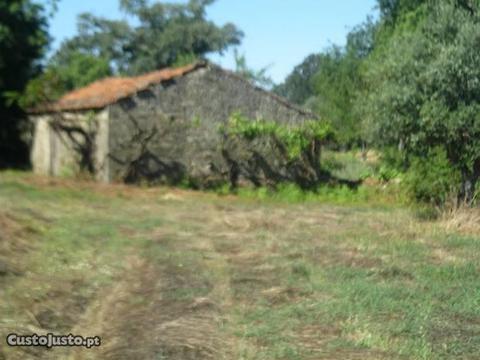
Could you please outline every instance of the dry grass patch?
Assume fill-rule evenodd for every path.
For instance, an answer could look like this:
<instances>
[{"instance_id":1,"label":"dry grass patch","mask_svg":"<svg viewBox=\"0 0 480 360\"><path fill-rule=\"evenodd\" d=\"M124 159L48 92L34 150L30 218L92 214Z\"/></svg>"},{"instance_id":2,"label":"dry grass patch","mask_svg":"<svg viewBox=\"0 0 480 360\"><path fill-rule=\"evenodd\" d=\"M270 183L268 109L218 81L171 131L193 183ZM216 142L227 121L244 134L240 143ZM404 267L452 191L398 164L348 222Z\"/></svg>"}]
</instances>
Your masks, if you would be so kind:
<instances>
[{"instance_id":1,"label":"dry grass patch","mask_svg":"<svg viewBox=\"0 0 480 360\"><path fill-rule=\"evenodd\" d=\"M22 256L24 256L35 247L30 238L30 237L37 232L33 227L24 225L20 219L8 212L0 211L0 278L7 275L19 275L24 271L23 266Z\"/></svg>"},{"instance_id":2,"label":"dry grass patch","mask_svg":"<svg viewBox=\"0 0 480 360\"><path fill-rule=\"evenodd\" d=\"M473 208L465 206L458 207L453 207L449 210L443 213L441 220L441 223L446 230L450 232L455 232L470 235L474 235L478 236L480 233L480 208Z\"/></svg>"},{"instance_id":3,"label":"dry grass patch","mask_svg":"<svg viewBox=\"0 0 480 360\"><path fill-rule=\"evenodd\" d=\"M328 347L328 343L335 341L341 337L341 329L331 325L313 324L309 324L296 330L294 338L296 342L303 347L306 351L312 355L321 356L323 359L328 353L327 349Z\"/></svg>"},{"instance_id":4,"label":"dry grass patch","mask_svg":"<svg viewBox=\"0 0 480 360\"><path fill-rule=\"evenodd\" d=\"M298 288L286 286L275 286L277 287L272 287L261 292L263 298L267 300L269 304L274 305L278 305L288 303L292 303L300 300L304 298L306 294L305 290Z\"/></svg>"},{"instance_id":5,"label":"dry grass patch","mask_svg":"<svg viewBox=\"0 0 480 360\"><path fill-rule=\"evenodd\" d=\"M226 354L229 348L227 338L219 330L223 320L218 306L208 297L180 298L176 296L178 290L204 286L186 274L178 274L179 269L171 266L157 266L146 260L131 256L128 260L129 265L121 279L111 289L106 289L97 299L77 328L80 332L100 335L103 340L102 346L90 353L91 358L98 359L216 359L228 358ZM73 359L90 359L85 351L77 351Z\"/></svg>"},{"instance_id":6,"label":"dry grass patch","mask_svg":"<svg viewBox=\"0 0 480 360\"><path fill-rule=\"evenodd\" d=\"M381 267L383 263L382 259L373 256L358 248L353 246L340 247L333 247L330 245L322 245L313 247L306 257L315 264L321 266L340 266L353 267L363 269L371 269Z\"/></svg>"}]
</instances>

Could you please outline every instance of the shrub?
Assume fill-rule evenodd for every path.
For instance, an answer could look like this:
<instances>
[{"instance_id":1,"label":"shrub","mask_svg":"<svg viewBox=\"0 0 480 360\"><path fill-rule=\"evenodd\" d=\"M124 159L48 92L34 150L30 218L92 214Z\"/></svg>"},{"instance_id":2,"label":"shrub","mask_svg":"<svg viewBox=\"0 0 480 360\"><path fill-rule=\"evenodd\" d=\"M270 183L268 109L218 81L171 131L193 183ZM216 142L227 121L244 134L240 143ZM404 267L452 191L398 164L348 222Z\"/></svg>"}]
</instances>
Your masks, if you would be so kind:
<instances>
[{"instance_id":1,"label":"shrub","mask_svg":"<svg viewBox=\"0 0 480 360\"><path fill-rule=\"evenodd\" d=\"M450 196L455 193L459 187L460 181L460 175L458 171L451 166L446 156L446 152L439 148L435 148L424 157L416 157L411 159L411 163L405 177L405 185L408 192L414 199L420 202L438 206L443 205Z\"/></svg>"},{"instance_id":2,"label":"shrub","mask_svg":"<svg viewBox=\"0 0 480 360\"><path fill-rule=\"evenodd\" d=\"M383 150L380 163L378 167L375 172L378 179L382 181L387 182L395 178L398 178L402 173L406 171L408 164L407 160L402 152L397 149L393 147L388 147Z\"/></svg>"}]
</instances>

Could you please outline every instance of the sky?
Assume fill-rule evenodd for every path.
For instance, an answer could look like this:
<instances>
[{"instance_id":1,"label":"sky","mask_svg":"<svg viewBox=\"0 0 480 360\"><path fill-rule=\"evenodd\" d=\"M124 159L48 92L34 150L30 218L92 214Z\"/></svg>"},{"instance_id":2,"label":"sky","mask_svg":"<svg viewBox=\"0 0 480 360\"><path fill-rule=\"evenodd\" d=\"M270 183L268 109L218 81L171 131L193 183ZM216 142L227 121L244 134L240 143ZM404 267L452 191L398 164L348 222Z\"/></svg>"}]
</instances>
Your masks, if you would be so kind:
<instances>
[{"instance_id":1,"label":"sky","mask_svg":"<svg viewBox=\"0 0 480 360\"><path fill-rule=\"evenodd\" d=\"M351 29L365 20L368 15L375 14L375 0L218 0L207 9L207 17L220 26L231 21L246 34L239 49L240 54L245 54L248 66L257 70L268 66L268 75L277 83L282 82L289 73L309 54L319 52L332 44L343 45L347 34ZM58 10L50 24L50 31L54 39L52 50L55 50L64 39L76 34L76 16L83 12L90 12L96 15L114 19L126 18L118 8L118 0L60 0ZM222 55L209 56L211 60L228 69L234 69L233 49Z\"/></svg>"}]
</instances>

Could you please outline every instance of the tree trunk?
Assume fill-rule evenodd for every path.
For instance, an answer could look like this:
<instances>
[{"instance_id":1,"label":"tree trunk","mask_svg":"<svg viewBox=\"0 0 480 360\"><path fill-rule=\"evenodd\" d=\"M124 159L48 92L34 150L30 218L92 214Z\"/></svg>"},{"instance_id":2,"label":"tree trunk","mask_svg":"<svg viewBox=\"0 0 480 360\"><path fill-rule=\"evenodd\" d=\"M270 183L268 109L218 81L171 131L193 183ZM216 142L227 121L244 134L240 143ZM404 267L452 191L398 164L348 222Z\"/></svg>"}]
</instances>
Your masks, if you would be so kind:
<instances>
[{"instance_id":1,"label":"tree trunk","mask_svg":"<svg viewBox=\"0 0 480 360\"><path fill-rule=\"evenodd\" d=\"M458 198L459 202L459 205L463 203L467 204L471 206L474 200L476 187L478 181L480 177L480 160L476 160L474 164L473 169L466 168L462 169L462 181L460 190Z\"/></svg>"}]
</instances>

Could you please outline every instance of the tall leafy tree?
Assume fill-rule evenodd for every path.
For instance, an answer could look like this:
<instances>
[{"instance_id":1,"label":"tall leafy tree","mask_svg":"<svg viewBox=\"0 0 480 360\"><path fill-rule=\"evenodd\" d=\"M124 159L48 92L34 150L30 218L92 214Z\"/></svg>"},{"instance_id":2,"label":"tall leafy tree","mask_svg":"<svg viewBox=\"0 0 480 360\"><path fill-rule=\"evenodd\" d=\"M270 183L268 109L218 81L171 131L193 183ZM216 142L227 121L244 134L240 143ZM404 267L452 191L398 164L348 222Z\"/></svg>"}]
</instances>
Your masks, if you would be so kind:
<instances>
[{"instance_id":1,"label":"tall leafy tree","mask_svg":"<svg viewBox=\"0 0 480 360\"><path fill-rule=\"evenodd\" d=\"M84 86L98 79L112 75L113 71L109 62L105 57L95 56L84 52L73 50L68 55L68 59L63 59L59 57L53 59L49 64L46 70L45 74L47 77L51 76L47 73L55 73L59 81L57 89L59 93L60 93L80 87Z\"/></svg>"},{"instance_id":2,"label":"tall leafy tree","mask_svg":"<svg viewBox=\"0 0 480 360\"><path fill-rule=\"evenodd\" d=\"M416 9L423 4L427 3L427 0L377 0L377 4L380 14L381 21L387 24L392 26L396 25L398 21L401 21L402 17L407 14Z\"/></svg>"},{"instance_id":3,"label":"tall leafy tree","mask_svg":"<svg viewBox=\"0 0 480 360\"><path fill-rule=\"evenodd\" d=\"M310 98L315 95L315 88L313 82L313 77L318 71L323 58L322 54L311 54L303 60L301 64L297 65L287 77L283 83L274 87L273 91L279 95L283 96L290 100L290 101L299 105L303 105Z\"/></svg>"},{"instance_id":4,"label":"tall leafy tree","mask_svg":"<svg viewBox=\"0 0 480 360\"><path fill-rule=\"evenodd\" d=\"M110 66L113 73L134 75L185 62L185 59L193 59L204 56L209 53L217 52L221 53L230 46L239 44L243 35L234 25L229 23L222 26L218 26L206 18L206 8L215 0L191 0L185 4L158 2L151 2L147 0L120 0L121 8L133 21L134 26L123 20L112 20L99 17L87 13L79 15L78 34L74 37L64 42L52 61L59 66L69 66L78 59L80 54L101 59L102 63L106 61ZM77 82L74 87L82 85ZM98 75L102 74L101 70Z\"/></svg>"},{"instance_id":5,"label":"tall leafy tree","mask_svg":"<svg viewBox=\"0 0 480 360\"><path fill-rule=\"evenodd\" d=\"M55 101L65 93L78 87L84 86L98 79L112 75L112 70L110 64L106 59L83 53L72 51L69 56L68 61L51 60L39 75L29 81L23 94L20 99L20 104L24 109L33 108L39 105Z\"/></svg>"},{"instance_id":6,"label":"tall leafy tree","mask_svg":"<svg viewBox=\"0 0 480 360\"><path fill-rule=\"evenodd\" d=\"M407 154L421 156L438 147L444 149L450 164L462 173L460 196L463 200L471 201L480 176L480 57L477 50L480 46L480 9L478 1L469 1L466 7L463 1L446 0L441 3L425 5L427 17L413 32L395 34L387 47L389 55L381 60L377 58L370 66L367 78L370 84L370 94L368 98L368 126L374 139L381 144L386 145L400 143Z\"/></svg>"},{"instance_id":7,"label":"tall leafy tree","mask_svg":"<svg viewBox=\"0 0 480 360\"><path fill-rule=\"evenodd\" d=\"M37 74L41 67L39 61L45 53L49 42L49 38L47 30L47 19L48 15L44 6L31 0L10 0L0 2L0 166L8 166L17 165L28 161L28 153L26 144L21 140L21 130L25 116L17 102L19 95L24 89L29 79Z\"/></svg>"},{"instance_id":8,"label":"tall leafy tree","mask_svg":"<svg viewBox=\"0 0 480 360\"><path fill-rule=\"evenodd\" d=\"M286 78L285 82L275 87L274 91L280 95L287 97L290 101L303 105L315 111L321 118L328 119L339 133L337 139L342 146L352 146L361 143L360 128L360 122L357 115L356 101L359 97L359 92L363 89L362 64L368 57L376 45L375 37L379 25L369 18L365 23L353 29L347 36L347 43L345 47L332 46L320 53L307 56L302 63L295 67L291 74Z\"/></svg>"},{"instance_id":9,"label":"tall leafy tree","mask_svg":"<svg viewBox=\"0 0 480 360\"><path fill-rule=\"evenodd\" d=\"M344 147L356 146L362 144L361 127L361 122L358 115L357 102L362 100L363 83L362 66L375 47L375 36L378 26L369 18L368 21L352 30L347 37L347 43L344 48L334 47L325 52L318 71L314 78L316 96L313 102L313 107L320 116L328 119L337 130L339 143Z\"/></svg>"}]
</instances>

